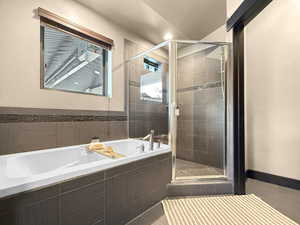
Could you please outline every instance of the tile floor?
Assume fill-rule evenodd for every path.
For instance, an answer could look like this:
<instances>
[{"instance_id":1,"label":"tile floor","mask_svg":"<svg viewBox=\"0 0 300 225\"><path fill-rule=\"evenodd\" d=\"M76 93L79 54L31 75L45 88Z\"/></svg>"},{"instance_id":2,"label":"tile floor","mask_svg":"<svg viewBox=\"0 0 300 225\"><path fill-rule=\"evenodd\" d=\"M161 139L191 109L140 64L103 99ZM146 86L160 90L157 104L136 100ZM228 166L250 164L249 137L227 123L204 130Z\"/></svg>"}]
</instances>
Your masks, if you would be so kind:
<instances>
[{"instance_id":1,"label":"tile floor","mask_svg":"<svg viewBox=\"0 0 300 225\"><path fill-rule=\"evenodd\" d=\"M300 224L300 191L298 190L288 188L252 179L248 179L246 185L246 193L252 193L259 197L274 208L295 221Z\"/></svg>"},{"instance_id":2,"label":"tile floor","mask_svg":"<svg viewBox=\"0 0 300 225\"><path fill-rule=\"evenodd\" d=\"M253 193L279 211L295 221L300 224L300 191L287 188L267 183L251 179L248 179L246 185L247 193ZM157 204L157 205L148 210L145 214L133 222L127 225L169 225L164 214L161 204Z\"/></svg>"},{"instance_id":3,"label":"tile floor","mask_svg":"<svg viewBox=\"0 0 300 225\"><path fill-rule=\"evenodd\" d=\"M218 168L213 167L202 164L184 160L180 159L176 159L176 178L182 179L185 177L189 177L189 178L193 177L206 176L212 176L216 175L218 176L223 175L223 170Z\"/></svg>"}]
</instances>

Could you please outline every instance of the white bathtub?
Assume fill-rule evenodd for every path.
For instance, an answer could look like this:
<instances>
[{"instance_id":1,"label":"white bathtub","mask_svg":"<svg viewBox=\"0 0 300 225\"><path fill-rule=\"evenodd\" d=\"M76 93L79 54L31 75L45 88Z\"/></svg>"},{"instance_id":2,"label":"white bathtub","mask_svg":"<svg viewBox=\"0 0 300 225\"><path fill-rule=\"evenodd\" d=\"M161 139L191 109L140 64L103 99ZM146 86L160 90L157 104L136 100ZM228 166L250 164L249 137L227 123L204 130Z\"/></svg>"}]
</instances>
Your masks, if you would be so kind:
<instances>
[{"instance_id":1,"label":"white bathtub","mask_svg":"<svg viewBox=\"0 0 300 225\"><path fill-rule=\"evenodd\" d=\"M111 159L96 153L86 151L86 145L73 146L22 153L13 154L0 156L0 198L21 192L44 186L79 176L111 168L149 157L169 152L171 151L168 145L162 145L152 151L148 151L148 142L131 139L125 139L116 141L104 142L105 144L113 147L117 152L127 156L119 159ZM140 148L141 144L145 144L145 152L141 152Z\"/></svg>"}]
</instances>

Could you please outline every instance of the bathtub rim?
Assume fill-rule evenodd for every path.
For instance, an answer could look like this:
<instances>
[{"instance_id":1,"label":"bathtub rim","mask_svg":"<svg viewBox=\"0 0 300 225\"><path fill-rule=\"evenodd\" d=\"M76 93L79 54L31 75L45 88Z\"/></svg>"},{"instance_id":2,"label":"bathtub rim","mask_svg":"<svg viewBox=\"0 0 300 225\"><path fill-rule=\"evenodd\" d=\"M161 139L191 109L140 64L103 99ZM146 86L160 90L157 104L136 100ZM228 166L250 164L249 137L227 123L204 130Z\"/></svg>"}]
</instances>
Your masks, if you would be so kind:
<instances>
[{"instance_id":1,"label":"bathtub rim","mask_svg":"<svg viewBox=\"0 0 300 225\"><path fill-rule=\"evenodd\" d=\"M39 176L35 176L31 177L23 182L20 182L16 184L12 184L2 187L0 184L0 199L9 197L23 193L29 192L40 189L60 183L79 178L80 177L107 170L117 167L149 158L169 153L171 153L170 146L166 145L162 145L162 148L159 150L149 151L135 155L131 155L123 158L117 159L112 159L108 158L102 159L98 161L76 166L72 168L67 168L63 170L63 173L44 173ZM8 157L36 154L44 153L67 148L68 149L76 147L84 147L88 144L84 144L82 145L77 145L62 147L26 152L11 154L4 155L0 156L0 159ZM104 142L102 142L106 144L124 141L131 141L144 142L138 140L128 138L130 139L122 139Z\"/></svg>"}]
</instances>

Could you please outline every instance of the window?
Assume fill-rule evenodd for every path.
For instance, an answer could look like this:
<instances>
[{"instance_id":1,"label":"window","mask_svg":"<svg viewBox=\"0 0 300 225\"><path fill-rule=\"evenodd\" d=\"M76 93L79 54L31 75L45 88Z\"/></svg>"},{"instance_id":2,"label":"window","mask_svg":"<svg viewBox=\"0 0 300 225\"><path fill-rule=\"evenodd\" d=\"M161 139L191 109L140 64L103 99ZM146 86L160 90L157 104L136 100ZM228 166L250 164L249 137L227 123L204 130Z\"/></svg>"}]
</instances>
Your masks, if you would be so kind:
<instances>
[{"instance_id":1,"label":"window","mask_svg":"<svg viewBox=\"0 0 300 225\"><path fill-rule=\"evenodd\" d=\"M147 101L162 102L163 100L163 93L162 80L161 63L149 57L145 56L144 59L144 68L150 72L141 76L140 81L140 96L141 100Z\"/></svg>"},{"instance_id":2,"label":"window","mask_svg":"<svg viewBox=\"0 0 300 225\"><path fill-rule=\"evenodd\" d=\"M81 28L79 32L74 29L74 24L72 25L72 29L64 25L62 25L56 22L43 17L41 17L42 22L41 27L41 43L42 79L42 88L52 89L73 92L103 96L110 96L111 92L111 59L112 55L110 49L111 46L101 40L96 39L83 33L88 33L86 29ZM52 15L51 19L58 19ZM96 36L94 32L90 31L90 33Z\"/></svg>"},{"instance_id":3,"label":"window","mask_svg":"<svg viewBox=\"0 0 300 225\"><path fill-rule=\"evenodd\" d=\"M144 69L148 70L152 72L155 72L159 70L161 65L161 63L152 58L151 58L147 56L145 56L144 59Z\"/></svg>"}]
</instances>

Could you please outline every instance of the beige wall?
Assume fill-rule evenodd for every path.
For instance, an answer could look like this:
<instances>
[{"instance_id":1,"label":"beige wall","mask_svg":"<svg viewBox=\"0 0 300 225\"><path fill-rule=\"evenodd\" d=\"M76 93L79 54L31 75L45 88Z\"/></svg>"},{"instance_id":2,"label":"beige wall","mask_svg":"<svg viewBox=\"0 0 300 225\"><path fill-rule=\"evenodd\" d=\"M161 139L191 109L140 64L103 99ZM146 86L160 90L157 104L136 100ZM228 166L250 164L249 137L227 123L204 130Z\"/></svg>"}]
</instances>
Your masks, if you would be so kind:
<instances>
[{"instance_id":1,"label":"beige wall","mask_svg":"<svg viewBox=\"0 0 300 225\"><path fill-rule=\"evenodd\" d=\"M202 39L201 41L208 42L225 42L227 41L226 36L226 27L227 26L223 25L221 26L211 33Z\"/></svg>"},{"instance_id":2,"label":"beige wall","mask_svg":"<svg viewBox=\"0 0 300 225\"><path fill-rule=\"evenodd\" d=\"M233 14L235 11L240 5L244 0L227 0L227 18L230 18Z\"/></svg>"},{"instance_id":3,"label":"beige wall","mask_svg":"<svg viewBox=\"0 0 300 225\"><path fill-rule=\"evenodd\" d=\"M229 19L240 5L243 1L244 0L226 0L226 5L227 11L226 9L227 14L226 16L228 20ZM226 40L228 42L232 42L232 36L233 34L231 29L228 33L227 31Z\"/></svg>"},{"instance_id":4,"label":"beige wall","mask_svg":"<svg viewBox=\"0 0 300 225\"><path fill-rule=\"evenodd\" d=\"M103 110L124 111L124 67L120 67L113 72L113 95L111 99L104 97L95 96L40 89L40 23L39 18L35 16L35 9L41 7L57 14L104 35L114 40L115 44L113 51L113 68L115 68L123 62L124 56L124 38L130 39L147 47L151 47L151 44L124 30L90 10L75 2L68 0L0 0L0 26L2 31L0 37L0 47L1 51L0 62L0 106L15 107L46 108L69 109L92 110Z\"/></svg>"},{"instance_id":5,"label":"beige wall","mask_svg":"<svg viewBox=\"0 0 300 225\"><path fill-rule=\"evenodd\" d=\"M300 121L299 117L300 113L300 106L298 98L300 95L299 83L300 85L300 67L299 63L300 53L300 27L296 24L300 19L300 2L297 0L274 0L261 14L248 24L245 33L245 69L246 73L245 84L246 94L245 98L246 148L246 168L296 179L300 179ZM227 0L227 17L229 18L242 1L240 0ZM229 33L227 40L231 40L231 33Z\"/></svg>"},{"instance_id":6,"label":"beige wall","mask_svg":"<svg viewBox=\"0 0 300 225\"><path fill-rule=\"evenodd\" d=\"M201 38L201 42L226 42L226 34L227 36L225 25L222 25L214 31L206 36L202 39ZM179 48L177 53L178 55L178 57L184 57L190 54L195 54L195 53L208 47L209 47L209 45L197 44L191 44L187 46L182 48ZM212 57L215 55L211 54L210 53L210 57ZM219 55L218 52L216 57L219 58Z\"/></svg>"},{"instance_id":7,"label":"beige wall","mask_svg":"<svg viewBox=\"0 0 300 225\"><path fill-rule=\"evenodd\" d=\"M246 95L247 115L246 119L247 123L247 158L248 168L269 173L288 177L300 180L300 103L299 99L300 95L300 27L298 23L300 20L300 1L294 0L274 0L265 10L248 25L247 30L246 50L247 54L246 61L246 84L247 90Z\"/></svg>"}]
</instances>

